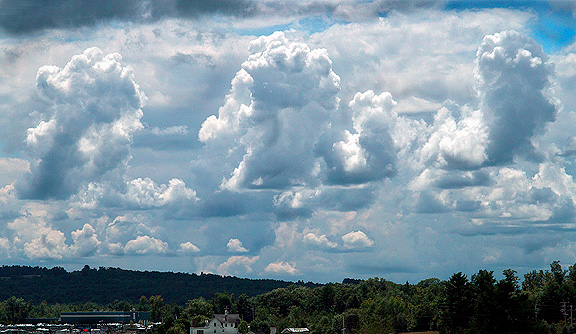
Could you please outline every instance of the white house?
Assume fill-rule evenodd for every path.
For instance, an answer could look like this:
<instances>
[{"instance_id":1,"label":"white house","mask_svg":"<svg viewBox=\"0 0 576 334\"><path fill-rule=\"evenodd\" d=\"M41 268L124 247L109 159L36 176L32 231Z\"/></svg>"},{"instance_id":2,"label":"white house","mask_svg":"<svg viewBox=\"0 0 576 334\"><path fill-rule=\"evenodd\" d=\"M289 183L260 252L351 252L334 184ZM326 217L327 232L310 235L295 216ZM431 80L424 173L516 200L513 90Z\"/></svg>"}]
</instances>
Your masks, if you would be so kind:
<instances>
[{"instance_id":1,"label":"white house","mask_svg":"<svg viewBox=\"0 0 576 334\"><path fill-rule=\"evenodd\" d=\"M224 314L214 314L213 318L207 321L204 327L190 327L190 334L238 334L238 326L240 322L240 314L230 314L226 310Z\"/></svg>"}]
</instances>

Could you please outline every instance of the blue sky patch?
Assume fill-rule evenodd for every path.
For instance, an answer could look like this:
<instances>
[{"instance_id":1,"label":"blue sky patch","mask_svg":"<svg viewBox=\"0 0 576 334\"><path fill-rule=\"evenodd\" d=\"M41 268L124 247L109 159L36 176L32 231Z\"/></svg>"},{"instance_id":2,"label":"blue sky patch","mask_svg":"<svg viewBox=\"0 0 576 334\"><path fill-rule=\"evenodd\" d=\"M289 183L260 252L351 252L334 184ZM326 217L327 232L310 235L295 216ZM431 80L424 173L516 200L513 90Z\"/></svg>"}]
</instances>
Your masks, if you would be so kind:
<instances>
[{"instance_id":1,"label":"blue sky patch","mask_svg":"<svg viewBox=\"0 0 576 334\"><path fill-rule=\"evenodd\" d=\"M468 1L450 1L446 3L445 10L477 10L495 8L502 8L524 10L533 12L538 16L533 25L528 27L532 33L532 37L541 44L544 50L548 53L556 52L573 43L576 35L576 19L572 12L564 9L560 6L561 2L557 2L556 5L552 5L548 2L544 1L513 1L515 0L503 1L472 0Z\"/></svg>"},{"instance_id":2,"label":"blue sky patch","mask_svg":"<svg viewBox=\"0 0 576 334\"><path fill-rule=\"evenodd\" d=\"M537 40L548 53L556 52L573 43L576 35L576 20L571 12L550 9L548 10L539 12L537 22L531 27L533 32L533 38Z\"/></svg>"}]
</instances>

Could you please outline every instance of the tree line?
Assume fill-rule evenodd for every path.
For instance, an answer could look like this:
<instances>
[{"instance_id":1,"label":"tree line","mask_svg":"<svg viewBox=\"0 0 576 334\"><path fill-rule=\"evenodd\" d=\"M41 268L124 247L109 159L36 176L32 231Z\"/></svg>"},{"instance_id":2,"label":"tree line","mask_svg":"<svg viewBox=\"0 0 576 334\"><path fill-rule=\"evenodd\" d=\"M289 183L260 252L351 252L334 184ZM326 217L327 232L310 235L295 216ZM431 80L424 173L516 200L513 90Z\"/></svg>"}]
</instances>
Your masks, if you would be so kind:
<instances>
[{"instance_id":1,"label":"tree line","mask_svg":"<svg viewBox=\"0 0 576 334\"><path fill-rule=\"evenodd\" d=\"M201 297L210 298L217 292L225 291L238 295L244 293L250 296L254 296L277 288L286 287L295 283L285 281L266 279L257 280L210 274L195 274L149 271L136 271L117 268L91 268L86 265L80 270L69 272L60 267L48 268L24 266L0 266L0 300L4 300L12 296L18 296L26 300L45 301L52 304L59 303L83 303L92 302L104 305L117 300L123 300L131 302L138 302L141 296L161 295L167 303L184 304L190 299ZM313 283L299 283L309 286L317 286Z\"/></svg>"},{"instance_id":2,"label":"tree line","mask_svg":"<svg viewBox=\"0 0 576 334\"><path fill-rule=\"evenodd\" d=\"M574 333L573 317L576 317L576 264L564 270L558 261L551 263L549 270L534 270L525 274L521 279L514 270L504 270L501 279L496 279L493 271L481 270L469 277L460 272L443 281L435 278L427 279L415 284L399 284L380 278L361 280L346 279L341 283L332 283L310 286L301 282L252 296L245 293L216 292L210 298L200 297L188 299L185 303L168 302L161 295L141 296L138 301L116 300L106 304L87 303L49 303L45 301L38 303L19 296L11 296L0 303L0 322L5 324L22 322L27 318L57 318L61 312L104 310L127 311L133 310L150 312L150 321L161 323L153 330L159 334L186 334L191 326L201 326L215 313L223 313L225 309L240 314L242 321L239 331L243 334L249 330L270 333L270 328L307 327L314 334L371 334L435 330L447 334L458 333L469 334L522 333L554 334Z\"/></svg>"}]
</instances>

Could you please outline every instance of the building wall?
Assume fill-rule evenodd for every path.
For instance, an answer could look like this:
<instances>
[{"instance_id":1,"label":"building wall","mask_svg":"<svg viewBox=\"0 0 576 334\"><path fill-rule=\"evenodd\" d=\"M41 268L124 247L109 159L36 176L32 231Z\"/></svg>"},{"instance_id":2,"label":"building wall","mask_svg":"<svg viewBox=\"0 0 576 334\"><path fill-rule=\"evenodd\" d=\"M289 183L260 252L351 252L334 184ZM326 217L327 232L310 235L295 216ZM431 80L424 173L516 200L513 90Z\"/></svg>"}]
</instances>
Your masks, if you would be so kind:
<instances>
[{"instance_id":1,"label":"building wall","mask_svg":"<svg viewBox=\"0 0 576 334\"><path fill-rule=\"evenodd\" d=\"M209 321L208 326L202 327L191 327L190 334L238 334L237 328L236 324L232 323L222 323L215 318L214 318Z\"/></svg>"}]
</instances>

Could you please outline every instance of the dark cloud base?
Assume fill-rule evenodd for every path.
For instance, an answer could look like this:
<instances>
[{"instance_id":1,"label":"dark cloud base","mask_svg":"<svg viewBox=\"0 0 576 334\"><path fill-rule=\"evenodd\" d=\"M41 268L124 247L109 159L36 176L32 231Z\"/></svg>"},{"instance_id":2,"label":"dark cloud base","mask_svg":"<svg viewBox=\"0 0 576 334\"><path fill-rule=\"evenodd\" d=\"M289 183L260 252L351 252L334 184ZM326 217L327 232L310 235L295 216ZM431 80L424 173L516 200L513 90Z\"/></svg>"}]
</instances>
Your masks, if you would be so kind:
<instances>
[{"instance_id":1,"label":"dark cloud base","mask_svg":"<svg viewBox=\"0 0 576 334\"><path fill-rule=\"evenodd\" d=\"M45 29L89 27L97 24L115 20L142 23L153 22L167 18L196 18L206 15L218 14L234 17L250 17L258 15L323 15L332 16L345 20L352 20L359 14L353 12L362 12L362 16L372 17L383 16L392 11L404 11L441 6L442 1L436 0L403 1L391 0L377 0L358 3L352 1L339 4L323 0L297 2L245 0L128 0L121 1L105 0L71 0L53 1L31 0L2 0L0 4L0 29L12 34L27 34L37 32Z\"/></svg>"},{"instance_id":2,"label":"dark cloud base","mask_svg":"<svg viewBox=\"0 0 576 334\"><path fill-rule=\"evenodd\" d=\"M235 0L213 0L209 1L197 0L127 0L123 1L103 0L73 0L53 1L31 0L5 0L0 3L0 28L12 34L25 34L52 28L72 28L96 25L101 22L105 22L114 20L140 22L151 22L170 17L177 17L192 18L207 14L223 14L235 16L245 16L255 11L255 6L251 1Z\"/></svg>"}]
</instances>

